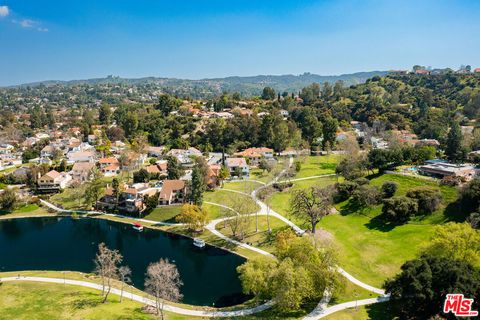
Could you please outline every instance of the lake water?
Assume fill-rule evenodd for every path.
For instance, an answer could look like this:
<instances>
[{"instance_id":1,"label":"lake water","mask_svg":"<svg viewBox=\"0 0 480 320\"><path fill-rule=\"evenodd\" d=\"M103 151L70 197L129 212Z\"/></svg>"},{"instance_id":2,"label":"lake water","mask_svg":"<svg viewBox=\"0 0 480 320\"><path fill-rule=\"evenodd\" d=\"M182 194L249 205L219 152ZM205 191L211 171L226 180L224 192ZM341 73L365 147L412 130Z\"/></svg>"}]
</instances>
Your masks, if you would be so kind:
<instances>
[{"instance_id":1,"label":"lake water","mask_svg":"<svg viewBox=\"0 0 480 320\"><path fill-rule=\"evenodd\" d=\"M184 297L182 302L189 304L211 306L214 302L217 307L236 305L247 299L241 292L241 286L235 269L246 260L238 255L207 245L203 250L193 247L191 239L145 228L144 232L136 232L130 225L99 219L84 218L80 219L62 218L35 218L0 220L0 271L38 270L66 270L90 273L94 268L94 259L99 243L105 242L109 248L119 250L124 258L123 263L132 269L133 286L143 290L144 277L148 264L163 258L167 258L176 264L184 285L180 288Z\"/></svg>"}]
</instances>

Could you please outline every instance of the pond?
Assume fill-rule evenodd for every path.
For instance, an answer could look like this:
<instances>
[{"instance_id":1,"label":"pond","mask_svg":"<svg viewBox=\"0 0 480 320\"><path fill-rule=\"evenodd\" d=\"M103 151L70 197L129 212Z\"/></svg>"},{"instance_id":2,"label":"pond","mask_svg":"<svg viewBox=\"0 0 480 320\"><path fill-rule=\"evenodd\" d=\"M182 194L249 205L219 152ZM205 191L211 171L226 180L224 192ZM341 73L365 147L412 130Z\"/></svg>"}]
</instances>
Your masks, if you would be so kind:
<instances>
[{"instance_id":1,"label":"pond","mask_svg":"<svg viewBox=\"0 0 480 320\"><path fill-rule=\"evenodd\" d=\"M206 245L202 250L192 245L192 239L146 228L143 232L136 232L130 225L101 219L82 218L78 219L50 217L48 218L33 218L0 220L0 271L43 270L66 270L90 273L94 268L94 259L99 243L104 242L111 249L118 249L124 257L122 264L127 265L132 269L132 280L135 287L144 290L143 286L146 269L149 263L157 261L161 258L167 258L176 264L183 282L181 289L183 296L182 302L194 305L212 306L213 302L218 307L230 306L243 302L248 298L241 293L241 285L235 268L246 260L230 252Z\"/></svg>"}]
</instances>

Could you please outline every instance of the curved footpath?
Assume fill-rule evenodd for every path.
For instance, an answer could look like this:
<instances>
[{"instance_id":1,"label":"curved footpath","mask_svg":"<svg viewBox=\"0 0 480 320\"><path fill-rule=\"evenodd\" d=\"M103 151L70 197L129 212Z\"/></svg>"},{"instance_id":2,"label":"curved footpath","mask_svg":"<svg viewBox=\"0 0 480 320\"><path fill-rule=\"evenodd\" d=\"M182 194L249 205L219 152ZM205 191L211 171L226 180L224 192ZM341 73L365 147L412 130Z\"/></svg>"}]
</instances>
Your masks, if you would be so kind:
<instances>
[{"instance_id":1,"label":"curved footpath","mask_svg":"<svg viewBox=\"0 0 480 320\"><path fill-rule=\"evenodd\" d=\"M204 317L236 317L249 315L263 311L269 308L273 305L273 302L267 302L267 303L251 308L228 311L218 311L214 310L210 311L206 310L197 310L187 309L171 305L165 304L164 310L170 312L189 316ZM1 282L16 281L43 282L50 283L76 285L86 287L97 290L102 291L102 285L90 282L84 281L55 278L39 277L22 276L18 277L8 277L0 278ZM142 296L123 290L123 297L155 307L155 301L144 296ZM121 290L112 287L110 292L116 295L121 295Z\"/></svg>"},{"instance_id":2,"label":"curved footpath","mask_svg":"<svg viewBox=\"0 0 480 320\"><path fill-rule=\"evenodd\" d=\"M313 311L303 318L306 320L313 320L322 318L335 312L358 306L388 301L390 296L385 295L384 290L371 286L362 282L351 275L338 266L338 271L348 280L358 286L382 296L381 297L347 302L328 307L331 296L330 289L326 289L323 297ZM166 305L164 310L184 315L215 317L221 317L244 316L263 311L274 305L273 300L253 308L231 311L209 311L185 309L171 305ZM225 189L219 189L223 191L238 193L249 196L253 199L260 208L257 213L250 214L250 216L261 215L270 215L282 221L288 225L299 234L303 234L305 231L294 223L269 207L256 196L258 191L277 182L287 169L285 169L275 179L268 183L259 182L262 186L254 190L249 194L237 190ZM216 225L234 217L227 217L213 220L207 224L206 229L218 237L237 246L250 250L269 257L276 258L271 253L228 237L216 230ZM180 226L181 224L161 222L156 221L94 211L70 210L60 208L44 200L40 200L42 204L58 212L72 213L98 214L122 218L126 218L142 222L160 225L175 226ZM0 278L3 281L39 281L57 283L64 283L64 279L35 277L22 277L20 278L13 277L9 278ZM65 280L66 284L80 285L95 289L102 290L101 285L83 281L71 280ZM127 293L133 300L155 306L154 301L131 293ZM336 174L328 174L303 178L291 179L288 181L298 181L331 176ZM234 211L233 209L225 205L211 202L204 202L208 204L217 206ZM120 290L112 287L112 293L120 295ZM245 180L239 180L231 182L241 182ZM290 165L294 162L290 158Z\"/></svg>"}]
</instances>

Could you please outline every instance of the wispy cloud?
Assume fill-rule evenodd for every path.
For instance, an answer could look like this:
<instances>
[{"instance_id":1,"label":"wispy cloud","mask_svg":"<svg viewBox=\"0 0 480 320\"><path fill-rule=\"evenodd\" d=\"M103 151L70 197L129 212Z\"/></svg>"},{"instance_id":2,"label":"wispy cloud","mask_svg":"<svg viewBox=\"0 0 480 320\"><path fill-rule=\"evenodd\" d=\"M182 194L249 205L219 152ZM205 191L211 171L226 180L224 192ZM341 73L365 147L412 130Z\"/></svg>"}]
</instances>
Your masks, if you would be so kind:
<instances>
[{"instance_id":1,"label":"wispy cloud","mask_svg":"<svg viewBox=\"0 0 480 320\"><path fill-rule=\"evenodd\" d=\"M5 17L9 15L10 11L8 6L0 6L0 18Z\"/></svg>"},{"instance_id":2,"label":"wispy cloud","mask_svg":"<svg viewBox=\"0 0 480 320\"><path fill-rule=\"evenodd\" d=\"M19 20L13 19L12 22L19 25L23 28L31 28L36 30L40 32L47 32L50 30L49 29L42 26L40 22L30 19L23 19Z\"/></svg>"}]
</instances>

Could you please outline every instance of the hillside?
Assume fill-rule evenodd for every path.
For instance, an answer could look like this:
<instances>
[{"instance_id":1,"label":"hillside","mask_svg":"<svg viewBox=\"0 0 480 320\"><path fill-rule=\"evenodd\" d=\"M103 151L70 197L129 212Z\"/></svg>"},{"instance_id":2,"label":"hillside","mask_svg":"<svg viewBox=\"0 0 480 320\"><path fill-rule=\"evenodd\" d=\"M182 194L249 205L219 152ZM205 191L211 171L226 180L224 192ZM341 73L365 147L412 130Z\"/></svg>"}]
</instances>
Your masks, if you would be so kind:
<instances>
[{"instance_id":1,"label":"hillside","mask_svg":"<svg viewBox=\"0 0 480 320\"><path fill-rule=\"evenodd\" d=\"M208 97L219 94L225 91L232 92L238 92L246 96L259 95L265 86L269 86L273 88L277 91L297 92L306 86L312 83L323 83L328 82L333 83L340 80L347 86L362 83L371 77L387 75L388 71L373 71L369 72L361 72L349 74L326 76L308 73L297 75L263 75L243 77L237 76L222 78L203 79L197 80L153 77L135 78L123 78L114 76L110 76L103 78L98 78L81 80L59 81L55 80L30 83L12 87L13 88L18 88L42 86L64 86L91 85L120 84L134 86L152 85L163 89L168 92L178 94L191 95L200 98Z\"/></svg>"}]
</instances>

